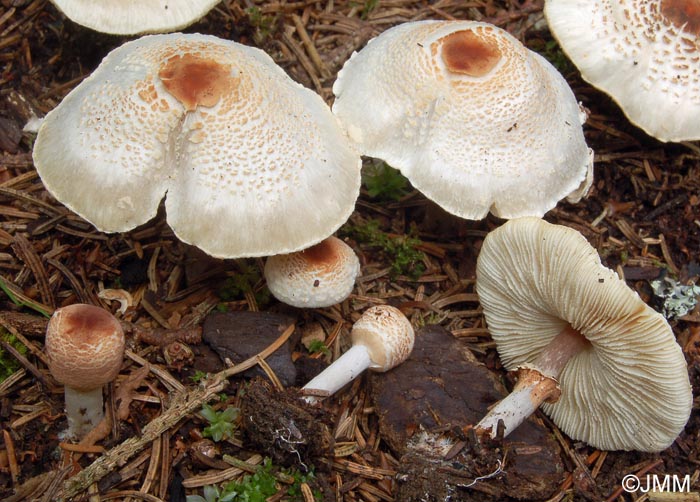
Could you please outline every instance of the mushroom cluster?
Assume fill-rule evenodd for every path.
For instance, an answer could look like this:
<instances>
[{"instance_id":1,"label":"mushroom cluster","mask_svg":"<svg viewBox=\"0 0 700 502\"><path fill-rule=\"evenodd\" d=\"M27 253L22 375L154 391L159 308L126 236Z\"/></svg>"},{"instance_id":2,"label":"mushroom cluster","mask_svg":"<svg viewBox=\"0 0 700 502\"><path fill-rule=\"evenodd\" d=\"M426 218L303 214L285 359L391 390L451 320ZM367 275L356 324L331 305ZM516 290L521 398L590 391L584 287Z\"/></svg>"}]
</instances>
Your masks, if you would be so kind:
<instances>
[{"instance_id":1,"label":"mushroom cluster","mask_svg":"<svg viewBox=\"0 0 700 502\"><path fill-rule=\"evenodd\" d=\"M499 217L541 216L565 196L574 203L587 193L592 181L592 152L587 146L581 129L586 116L564 78L542 57L526 48L506 31L486 23L467 21L416 21L402 24L384 31L345 63L333 87L336 98L332 110L340 119L362 154L379 158L401 171L417 189L450 213L466 219L481 219L490 212Z\"/></svg>"},{"instance_id":2,"label":"mushroom cluster","mask_svg":"<svg viewBox=\"0 0 700 502\"><path fill-rule=\"evenodd\" d=\"M611 96L619 105L630 121L652 136L662 141L700 140L700 122L697 118L700 113L700 10L697 3L669 0L546 0L544 10L551 32L567 55L578 68L584 80Z\"/></svg>"},{"instance_id":3,"label":"mushroom cluster","mask_svg":"<svg viewBox=\"0 0 700 502\"><path fill-rule=\"evenodd\" d=\"M475 428L496 437L499 421L503 421L506 436L541 405L543 410L569 436L601 449L659 451L669 446L685 426L692 408L692 394L684 356L665 318L646 304L611 270L602 265L597 252L580 233L567 227L551 224L537 218L522 218L509 221L486 236L478 258L476 286L488 327L506 369L518 372L518 381L512 393L492 409Z\"/></svg>"},{"instance_id":4,"label":"mushroom cluster","mask_svg":"<svg viewBox=\"0 0 700 502\"><path fill-rule=\"evenodd\" d=\"M179 239L221 258L254 257L298 251L324 240L349 218L359 193L361 159L321 96L295 82L263 51L216 37L196 34L148 35L114 49L88 78L70 92L40 125L33 152L35 166L46 188L60 201L105 233L128 231L154 217L164 196L168 222Z\"/></svg>"}]
</instances>

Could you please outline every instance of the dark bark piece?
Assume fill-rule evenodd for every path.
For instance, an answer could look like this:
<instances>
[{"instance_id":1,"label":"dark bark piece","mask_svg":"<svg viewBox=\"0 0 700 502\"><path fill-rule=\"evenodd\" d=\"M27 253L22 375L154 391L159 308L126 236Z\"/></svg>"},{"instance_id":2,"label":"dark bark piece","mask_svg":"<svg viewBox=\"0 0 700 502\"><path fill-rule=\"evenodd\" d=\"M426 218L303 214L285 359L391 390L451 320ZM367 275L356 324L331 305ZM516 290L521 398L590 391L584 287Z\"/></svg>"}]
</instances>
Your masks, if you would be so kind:
<instances>
[{"instance_id":1,"label":"dark bark piece","mask_svg":"<svg viewBox=\"0 0 700 502\"><path fill-rule=\"evenodd\" d=\"M234 311L232 312L215 312L208 315L203 324L202 333L203 340L224 360L228 358L235 364L254 356L269 346L294 322L293 318L275 313L263 312ZM291 386L295 384L296 376L296 369L292 361L291 354L293 343L289 340L265 360L284 386ZM257 365L242 374L247 377L264 376L264 371Z\"/></svg>"},{"instance_id":2,"label":"dark bark piece","mask_svg":"<svg viewBox=\"0 0 700 502\"><path fill-rule=\"evenodd\" d=\"M461 441L448 432L478 423L491 405L506 395L506 390L496 377L447 331L439 326L428 326L418 331L412 356L401 365L385 374L372 377L372 392L380 422L381 436L402 459L397 501L434 500L536 500L550 497L565 476L559 446L544 427L532 419L527 420L503 442L475 443L466 437L462 448L457 447L445 458L449 445ZM476 478L490 475L469 486ZM444 447L445 438L451 441Z\"/></svg>"}]
</instances>

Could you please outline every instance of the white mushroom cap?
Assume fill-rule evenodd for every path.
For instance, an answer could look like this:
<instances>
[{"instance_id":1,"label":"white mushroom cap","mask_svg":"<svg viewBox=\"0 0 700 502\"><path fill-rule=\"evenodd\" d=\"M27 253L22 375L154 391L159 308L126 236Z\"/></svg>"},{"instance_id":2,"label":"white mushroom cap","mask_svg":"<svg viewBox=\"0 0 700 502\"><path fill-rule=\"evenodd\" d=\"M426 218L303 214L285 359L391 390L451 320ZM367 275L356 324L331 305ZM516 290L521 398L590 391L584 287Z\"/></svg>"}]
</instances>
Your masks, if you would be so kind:
<instances>
[{"instance_id":1,"label":"white mushroom cap","mask_svg":"<svg viewBox=\"0 0 700 502\"><path fill-rule=\"evenodd\" d=\"M581 234L570 228L550 224L536 218L523 218L509 221L486 237L477 263L477 289L489 330L496 344L503 364L509 371L531 365L541 350L569 324L590 342L590 346L572 357L560 375L561 395L557 403L541 405L543 409L561 429L574 439L582 440L598 448L657 451L668 447L683 429L689 417L692 404L692 395L684 356L666 320L642 301L613 271L603 266L596 251Z\"/></svg>"},{"instance_id":2,"label":"white mushroom cap","mask_svg":"<svg viewBox=\"0 0 700 502\"><path fill-rule=\"evenodd\" d=\"M49 370L56 380L66 386L83 392L98 388L115 379L122 365L125 343L124 333L118 320L109 312L99 307L85 304L75 304L55 310L48 324L45 341L45 349L48 359Z\"/></svg>"},{"instance_id":3,"label":"white mushroom cap","mask_svg":"<svg viewBox=\"0 0 700 502\"><path fill-rule=\"evenodd\" d=\"M102 0L98 1L90 0L51 0L69 19L78 24L103 33L126 35L174 31L181 29L197 21L210 11L221 0Z\"/></svg>"},{"instance_id":4,"label":"white mushroom cap","mask_svg":"<svg viewBox=\"0 0 700 502\"><path fill-rule=\"evenodd\" d=\"M367 349L371 362L369 369L380 372L385 372L406 360L412 352L415 336L411 323L399 309L388 305L380 305L368 308L354 324L351 332L352 346L361 345Z\"/></svg>"},{"instance_id":5,"label":"white mushroom cap","mask_svg":"<svg viewBox=\"0 0 700 502\"><path fill-rule=\"evenodd\" d=\"M577 67L586 81L608 94L618 103L629 120L650 135L662 141L700 140L700 39L700 13L694 3L674 0L546 0L544 11L552 33L568 56Z\"/></svg>"},{"instance_id":6,"label":"white mushroom cap","mask_svg":"<svg viewBox=\"0 0 700 502\"><path fill-rule=\"evenodd\" d=\"M321 97L290 79L262 50L204 35L167 34L142 37L111 52L93 74L70 93L42 122L34 147L34 163L47 189L60 201L104 232L127 231L153 218L165 193L167 220L179 238L214 256L224 258L249 257L292 252L311 246L334 232L350 215L359 192L361 160Z\"/></svg>"},{"instance_id":7,"label":"white mushroom cap","mask_svg":"<svg viewBox=\"0 0 700 502\"><path fill-rule=\"evenodd\" d=\"M340 239L332 236L305 250L289 254L270 256L266 262L264 272L268 287L273 295L279 300L295 307L308 308L327 307L341 302L350 295L360 270L359 260L353 249Z\"/></svg>"},{"instance_id":8,"label":"white mushroom cap","mask_svg":"<svg viewBox=\"0 0 700 502\"><path fill-rule=\"evenodd\" d=\"M333 108L362 154L380 158L401 171L415 187L449 212L464 218L481 219L490 211L499 217L541 216L565 196L575 203L587 192L592 180L592 153L586 145L581 126L586 116L563 77L542 57L527 49L507 32L489 24L469 21L421 21L402 24L385 31L347 61L333 87L336 98Z\"/></svg>"}]
</instances>

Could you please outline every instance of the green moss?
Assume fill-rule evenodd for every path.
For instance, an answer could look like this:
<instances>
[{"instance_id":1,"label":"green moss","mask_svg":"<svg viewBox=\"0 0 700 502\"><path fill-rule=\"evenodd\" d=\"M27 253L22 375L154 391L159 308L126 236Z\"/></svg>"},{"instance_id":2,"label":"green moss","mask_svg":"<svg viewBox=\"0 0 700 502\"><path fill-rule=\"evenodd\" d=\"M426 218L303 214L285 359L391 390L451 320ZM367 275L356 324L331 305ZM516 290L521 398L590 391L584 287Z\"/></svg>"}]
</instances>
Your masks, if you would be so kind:
<instances>
[{"instance_id":1,"label":"green moss","mask_svg":"<svg viewBox=\"0 0 700 502\"><path fill-rule=\"evenodd\" d=\"M391 167L384 162L375 160L371 163L364 166L362 173L362 181L370 197L385 201L398 200L408 193L410 185L407 179L397 170Z\"/></svg>"},{"instance_id":2,"label":"green moss","mask_svg":"<svg viewBox=\"0 0 700 502\"><path fill-rule=\"evenodd\" d=\"M0 345L0 382L3 381L15 372L20 369L21 366L17 360ZM27 347L23 344L13 335L5 331L0 331L0 338L18 351L21 355L26 355L28 351Z\"/></svg>"},{"instance_id":3,"label":"green moss","mask_svg":"<svg viewBox=\"0 0 700 502\"><path fill-rule=\"evenodd\" d=\"M425 254L416 248L422 241L413 235L391 236L379 229L379 221L371 220L364 225L348 225L342 230L359 242L380 249L391 264L391 273L392 278L403 274L413 280L421 276L425 270L423 262Z\"/></svg>"}]
</instances>

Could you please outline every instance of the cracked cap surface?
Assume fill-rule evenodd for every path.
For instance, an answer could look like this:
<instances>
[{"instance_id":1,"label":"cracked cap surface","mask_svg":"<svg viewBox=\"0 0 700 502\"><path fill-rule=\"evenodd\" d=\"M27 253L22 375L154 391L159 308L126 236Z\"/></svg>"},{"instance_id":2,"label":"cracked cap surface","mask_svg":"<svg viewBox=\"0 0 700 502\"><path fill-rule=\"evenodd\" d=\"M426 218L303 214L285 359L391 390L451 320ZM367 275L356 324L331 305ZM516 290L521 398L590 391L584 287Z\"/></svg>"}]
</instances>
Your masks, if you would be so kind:
<instances>
[{"instance_id":1,"label":"cracked cap surface","mask_svg":"<svg viewBox=\"0 0 700 502\"><path fill-rule=\"evenodd\" d=\"M180 239L220 258L250 257L292 252L314 245L333 233L350 215L359 192L361 160L321 97L293 81L263 51L211 36L174 34L145 36L111 51L94 73L71 92L42 122L33 151L35 166L46 188L60 201L104 232L125 232L153 218L164 195L168 223Z\"/></svg>"},{"instance_id":2,"label":"cracked cap surface","mask_svg":"<svg viewBox=\"0 0 700 502\"><path fill-rule=\"evenodd\" d=\"M550 29L566 54L578 68L584 80L611 96L619 105L629 120L650 135L662 141L700 140L700 6L695 0L546 0L544 10Z\"/></svg>"},{"instance_id":3,"label":"cracked cap surface","mask_svg":"<svg viewBox=\"0 0 700 502\"><path fill-rule=\"evenodd\" d=\"M349 59L340 72L333 88L336 99L332 107L362 154L379 158L401 171L415 187L450 213L469 219L481 219L490 211L499 217L541 216L565 196L573 203L585 195L592 181L592 153L586 145L581 126L586 116L563 77L546 61L503 30L489 24L470 21L422 21L405 23L386 30Z\"/></svg>"}]
</instances>

